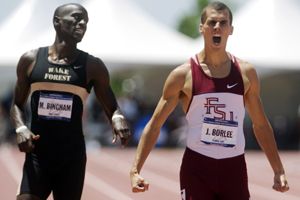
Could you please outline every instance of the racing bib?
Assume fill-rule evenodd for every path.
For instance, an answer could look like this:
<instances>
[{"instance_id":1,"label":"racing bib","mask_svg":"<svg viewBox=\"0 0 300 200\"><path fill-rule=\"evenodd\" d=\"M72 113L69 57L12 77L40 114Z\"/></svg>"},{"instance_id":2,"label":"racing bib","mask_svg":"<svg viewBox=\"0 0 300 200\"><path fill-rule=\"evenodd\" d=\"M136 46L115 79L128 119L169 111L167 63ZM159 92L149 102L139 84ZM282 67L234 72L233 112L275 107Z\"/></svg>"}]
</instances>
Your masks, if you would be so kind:
<instances>
[{"instance_id":1,"label":"racing bib","mask_svg":"<svg viewBox=\"0 0 300 200\"><path fill-rule=\"evenodd\" d=\"M204 118L202 130L201 135L201 141L205 143L205 144L212 145L210 144L218 145L226 147L233 147L236 145L237 137L238 122L220 119L206 118Z\"/></svg>"},{"instance_id":2,"label":"racing bib","mask_svg":"<svg viewBox=\"0 0 300 200\"><path fill-rule=\"evenodd\" d=\"M40 118L50 120L70 121L71 119L72 110L73 98L71 95L51 94L45 94L41 92L40 95L38 107L38 114Z\"/></svg>"}]
</instances>

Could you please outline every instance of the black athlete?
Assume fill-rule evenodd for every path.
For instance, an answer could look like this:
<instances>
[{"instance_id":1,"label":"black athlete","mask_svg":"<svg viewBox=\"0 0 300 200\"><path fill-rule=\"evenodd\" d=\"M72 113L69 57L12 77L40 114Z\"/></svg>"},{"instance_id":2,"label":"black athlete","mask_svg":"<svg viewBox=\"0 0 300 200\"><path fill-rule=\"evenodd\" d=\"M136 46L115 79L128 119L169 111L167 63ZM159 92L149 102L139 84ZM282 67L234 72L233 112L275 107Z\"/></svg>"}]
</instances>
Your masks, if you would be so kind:
<instances>
[{"instance_id":1,"label":"black athlete","mask_svg":"<svg viewBox=\"0 0 300 200\"><path fill-rule=\"evenodd\" d=\"M81 198L84 180L86 161L86 154L84 138L82 127L82 119L83 109L88 96L93 88L97 98L102 105L107 116L111 123L113 130L113 143L115 143L119 134L123 148L127 144L130 138L130 131L119 108L114 94L109 83L109 75L106 67L100 59L77 49L77 43L81 42L86 30L88 21L88 14L85 8L78 4L67 4L59 7L55 10L53 22L56 33L55 42L50 46L32 50L21 56L17 68L17 80L11 110L11 120L16 129L18 145L21 152L26 152L26 159L24 164L22 181L17 196L17 200L46 200L52 191L55 200L69 199L76 200ZM32 118L30 131L26 126L23 112L29 95L31 95L31 104Z\"/></svg>"}]
</instances>

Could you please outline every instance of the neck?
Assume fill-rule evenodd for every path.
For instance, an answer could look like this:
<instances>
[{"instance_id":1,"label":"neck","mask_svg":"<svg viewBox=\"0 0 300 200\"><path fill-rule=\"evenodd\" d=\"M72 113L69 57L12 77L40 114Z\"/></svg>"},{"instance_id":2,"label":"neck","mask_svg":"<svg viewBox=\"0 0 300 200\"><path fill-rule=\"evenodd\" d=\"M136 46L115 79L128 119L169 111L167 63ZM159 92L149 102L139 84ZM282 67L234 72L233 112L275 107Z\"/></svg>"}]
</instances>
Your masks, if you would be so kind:
<instances>
[{"instance_id":1,"label":"neck","mask_svg":"<svg viewBox=\"0 0 300 200\"><path fill-rule=\"evenodd\" d=\"M205 49L204 49L198 54L199 62L202 63L203 63L207 65L208 66L215 68L219 68L223 66L224 64L230 60L230 57L229 57L227 52L225 51L209 52Z\"/></svg>"},{"instance_id":2,"label":"neck","mask_svg":"<svg viewBox=\"0 0 300 200\"><path fill-rule=\"evenodd\" d=\"M75 43L69 44L65 42L67 41L59 40L57 36L56 39L54 43L49 47L49 57L50 57L54 60L65 60L66 62L74 60L77 56L79 52L77 48L77 44Z\"/></svg>"}]
</instances>

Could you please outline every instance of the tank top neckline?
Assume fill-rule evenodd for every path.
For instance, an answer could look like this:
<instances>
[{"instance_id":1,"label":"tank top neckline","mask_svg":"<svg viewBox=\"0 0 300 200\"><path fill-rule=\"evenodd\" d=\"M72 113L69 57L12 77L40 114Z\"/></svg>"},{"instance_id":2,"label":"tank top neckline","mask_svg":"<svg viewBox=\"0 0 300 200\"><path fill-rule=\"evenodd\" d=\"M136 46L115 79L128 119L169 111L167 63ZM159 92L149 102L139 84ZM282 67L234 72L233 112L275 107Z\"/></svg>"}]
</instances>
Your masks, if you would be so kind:
<instances>
[{"instance_id":1,"label":"tank top neckline","mask_svg":"<svg viewBox=\"0 0 300 200\"><path fill-rule=\"evenodd\" d=\"M75 64L79 58L81 54L81 50L77 50L79 51L79 53L76 58L72 63L68 64L62 64L54 63L50 62L48 58L49 56L49 46L45 47L46 50L45 51L46 57L46 61L50 64L52 65L63 66L61 67L65 66L66 67L71 66Z\"/></svg>"},{"instance_id":2,"label":"tank top neckline","mask_svg":"<svg viewBox=\"0 0 300 200\"><path fill-rule=\"evenodd\" d=\"M196 65L200 70L203 75L207 78L213 80L224 80L228 78L228 76L229 78L233 70L233 66L235 65L232 59L234 59L234 57L229 53L228 53L230 57L231 63L230 71L228 75L224 77L220 78L216 78L208 75L206 74L201 66L199 61L197 53L196 55L195 55L198 62L198 63L193 59L192 59L195 63Z\"/></svg>"}]
</instances>

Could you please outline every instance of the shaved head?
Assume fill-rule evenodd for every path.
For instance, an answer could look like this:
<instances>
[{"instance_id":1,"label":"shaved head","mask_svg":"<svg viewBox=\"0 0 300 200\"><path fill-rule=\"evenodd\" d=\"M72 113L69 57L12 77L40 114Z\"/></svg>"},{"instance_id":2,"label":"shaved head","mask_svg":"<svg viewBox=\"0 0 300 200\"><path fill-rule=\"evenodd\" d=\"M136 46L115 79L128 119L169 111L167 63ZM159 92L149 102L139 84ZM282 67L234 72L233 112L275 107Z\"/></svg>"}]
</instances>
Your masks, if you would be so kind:
<instances>
[{"instance_id":1,"label":"shaved head","mask_svg":"<svg viewBox=\"0 0 300 200\"><path fill-rule=\"evenodd\" d=\"M53 23L56 17L57 17L61 18L60 17L64 16L64 15L72 10L72 8L77 7L77 8L81 8L85 10L87 12L85 8L82 5L74 3L69 3L71 4L66 4L62 5L57 8L56 9L54 13L53 19Z\"/></svg>"},{"instance_id":2,"label":"shaved head","mask_svg":"<svg viewBox=\"0 0 300 200\"><path fill-rule=\"evenodd\" d=\"M85 32L86 32L88 20L89 20L87 11L82 5L74 3L69 3L71 4L65 4L60 6L55 10L53 18L53 22L54 28L58 37L62 40L72 40L72 39L77 42L81 41L83 37Z\"/></svg>"}]
</instances>

